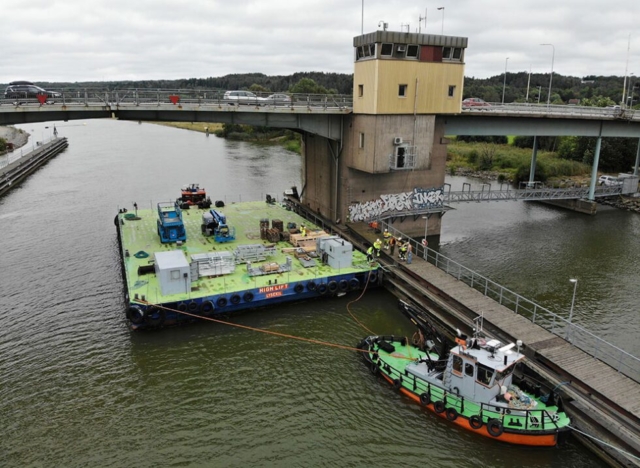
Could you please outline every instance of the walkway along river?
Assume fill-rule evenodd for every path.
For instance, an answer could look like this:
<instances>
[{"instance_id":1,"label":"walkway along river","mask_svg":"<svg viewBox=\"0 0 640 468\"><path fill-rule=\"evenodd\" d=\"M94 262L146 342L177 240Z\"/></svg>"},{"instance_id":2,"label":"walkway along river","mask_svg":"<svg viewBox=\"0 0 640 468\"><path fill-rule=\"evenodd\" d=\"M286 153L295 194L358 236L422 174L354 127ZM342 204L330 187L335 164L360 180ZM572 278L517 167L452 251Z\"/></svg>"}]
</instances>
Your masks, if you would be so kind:
<instances>
[{"instance_id":1,"label":"walkway along river","mask_svg":"<svg viewBox=\"0 0 640 468\"><path fill-rule=\"evenodd\" d=\"M69 147L0 200L3 249L0 281L0 465L4 467L43 466L151 467L156 466L339 466L429 465L438 467L517 466L596 467L602 463L574 441L551 450L535 450L501 445L463 432L414 406L371 376L356 353L292 341L215 324L204 324L151 333L131 333L124 322L121 275L113 219L118 207L175 199L181 185L198 181L216 200L261 199L299 182L301 157L276 147L264 148L156 125L97 120L80 123L55 122L60 135L69 138ZM574 318L638 355L637 283L640 217L609 209L592 218L533 203L461 205L445 215L440 251L556 311L569 310L572 292L569 278L579 278ZM367 334L345 311L353 295L338 299L298 304L233 317L237 323L352 346ZM376 333L413 334L413 328L397 311L395 298L385 291L372 291L349 309ZM20 126L38 137L46 124Z\"/></svg>"}]
</instances>

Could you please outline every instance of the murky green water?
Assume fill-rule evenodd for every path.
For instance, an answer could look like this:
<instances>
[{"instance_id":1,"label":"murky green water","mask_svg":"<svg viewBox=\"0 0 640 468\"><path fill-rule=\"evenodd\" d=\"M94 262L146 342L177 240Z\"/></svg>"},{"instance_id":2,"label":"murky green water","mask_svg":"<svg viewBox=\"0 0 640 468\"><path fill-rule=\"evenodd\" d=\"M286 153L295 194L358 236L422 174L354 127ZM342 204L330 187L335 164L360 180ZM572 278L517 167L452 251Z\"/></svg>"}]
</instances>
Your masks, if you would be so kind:
<instances>
[{"instance_id":1,"label":"murky green water","mask_svg":"<svg viewBox=\"0 0 640 468\"><path fill-rule=\"evenodd\" d=\"M575 442L545 450L508 446L464 432L416 406L371 375L355 352L299 342L217 324L205 324L149 333L130 333L124 322L121 276L113 218L119 206L176 198L179 187L195 181L206 187L213 200L265 199L300 181L300 157L275 147L262 148L164 127L133 122L96 121L56 123L61 136L70 137L70 148L43 167L18 188L0 200L2 258L0 276L0 467L332 466L543 467L595 467L601 462ZM625 337L640 330L632 295L638 268L637 245L639 219L618 211L590 218L538 205L512 203L500 205L468 205L445 215L442 251L526 295L544 301L550 308L567 308L571 298L568 277L580 277L576 312L580 320L617 340L635 345ZM367 334L346 311L354 295L336 299L289 305L234 317L240 324L352 346ZM375 333L412 333L410 325L397 313L394 297L385 291L373 291L348 309ZM49 123L21 126L38 136Z\"/></svg>"}]
</instances>

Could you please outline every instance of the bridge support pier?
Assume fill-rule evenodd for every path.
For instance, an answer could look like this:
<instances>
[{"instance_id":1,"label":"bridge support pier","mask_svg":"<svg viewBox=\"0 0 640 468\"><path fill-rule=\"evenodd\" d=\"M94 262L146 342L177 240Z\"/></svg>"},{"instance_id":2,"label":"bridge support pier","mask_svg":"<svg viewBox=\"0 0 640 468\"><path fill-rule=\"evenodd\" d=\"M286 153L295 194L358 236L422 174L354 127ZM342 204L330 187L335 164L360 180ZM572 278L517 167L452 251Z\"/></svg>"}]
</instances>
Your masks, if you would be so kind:
<instances>
[{"instance_id":1,"label":"bridge support pier","mask_svg":"<svg viewBox=\"0 0 640 468\"><path fill-rule=\"evenodd\" d=\"M597 180L597 174L599 162L600 153L602 137L598 136L595 149L593 165L592 166L592 171L588 198L591 202L595 200L595 187Z\"/></svg>"},{"instance_id":2,"label":"bridge support pier","mask_svg":"<svg viewBox=\"0 0 640 468\"><path fill-rule=\"evenodd\" d=\"M409 235L423 237L425 228L423 215L444 209L441 196L444 184L447 150L444 135L444 121L434 115L380 115L352 114L344 117L342 143L333 141L321 136L308 133L303 134L303 186L301 192L301 203L317 213L336 222L367 222L377 219L389 219L390 224ZM441 216L430 218L428 225L428 236L440 235Z\"/></svg>"},{"instance_id":3,"label":"bridge support pier","mask_svg":"<svg viewBox=\"0 0 640 468\"><path fill-rule=\"evenodd\" d=\"M640 140L639 138L637 152L634 168L633 174L634 176L638 176L638 172L640 163Z\"/></svg>"},{"instance_id":4,"label":"bridge support pier","mask_svg":"<svg viewBox=\"0 0 640 468\"><path fill-rule=\"evenodd\" d=\"M532 157L530 169L529 184L531 186L535 180L535 170L536 166L537 158L538 143L537 136L534 136L532 153Z\"/></svg>"}]
</instances>

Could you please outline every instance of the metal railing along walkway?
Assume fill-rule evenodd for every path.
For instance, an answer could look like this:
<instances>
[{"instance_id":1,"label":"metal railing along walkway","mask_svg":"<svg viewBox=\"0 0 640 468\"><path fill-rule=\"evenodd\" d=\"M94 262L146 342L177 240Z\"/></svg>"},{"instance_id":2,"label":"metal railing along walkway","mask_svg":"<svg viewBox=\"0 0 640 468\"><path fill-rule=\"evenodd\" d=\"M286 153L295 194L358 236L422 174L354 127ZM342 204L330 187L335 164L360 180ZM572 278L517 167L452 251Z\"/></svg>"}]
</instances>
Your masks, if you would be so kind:
<instances>
[{"instance_id":1,"label":"metal railing along walkway","mask_svg":"<svg viewBox=\"0 0 640 468\"><path fill-rule=\"evenodd\" d=\"M587 198L589 191L589 187L566 187L562 188L546 187L537 183L533 186L523 183L524 188L520 189L512 189L508 187L506 190L492 190L488 184L485 184L481 190L472 191L469 183L465 183L462 191L450 191L450 184L445 184L444 199L444 203L494 201L506 201L510 200L535 201L569 199L580 199ZM622 193L622 186L600 186L595 189L594 197L604 197L618 195Z\"/></svg>"}]
</instances>

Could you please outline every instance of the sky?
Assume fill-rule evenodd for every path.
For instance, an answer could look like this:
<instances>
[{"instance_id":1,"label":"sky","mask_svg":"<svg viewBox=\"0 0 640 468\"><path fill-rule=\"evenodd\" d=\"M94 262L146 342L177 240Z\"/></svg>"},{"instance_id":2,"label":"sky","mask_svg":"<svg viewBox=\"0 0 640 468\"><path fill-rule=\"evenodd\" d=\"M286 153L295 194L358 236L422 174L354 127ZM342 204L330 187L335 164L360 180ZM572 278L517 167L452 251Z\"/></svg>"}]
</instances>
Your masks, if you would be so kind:
<instances>
[{"instance_id":1,"label":"sky","mask_svg":"<svg viewBox=\"0 0 640 468\"><path fill-rule=\"evenodd\" d=\"M482 78L503 74L506 67L509 72L549 73L553 67L554 73L571 76L640 74L640 0L632 0L439 0L432 2L401 0L120 0L30 0L13 4L0 29L0 84L20 79L41 82L69 82L220 77L228 74L257 72L269 75L286 75L302 71L353 73L353 37L379 29L384 21L392 31L405 30L468 37L464 76ZM418 20L426 15L426 23Z\"/></svg>"}]
</instances>

